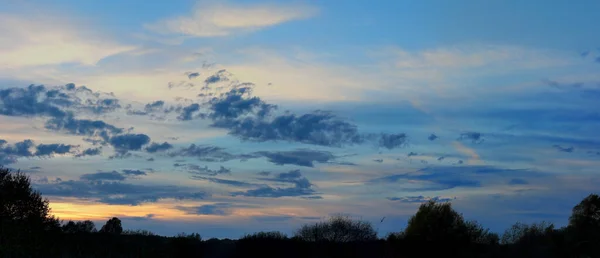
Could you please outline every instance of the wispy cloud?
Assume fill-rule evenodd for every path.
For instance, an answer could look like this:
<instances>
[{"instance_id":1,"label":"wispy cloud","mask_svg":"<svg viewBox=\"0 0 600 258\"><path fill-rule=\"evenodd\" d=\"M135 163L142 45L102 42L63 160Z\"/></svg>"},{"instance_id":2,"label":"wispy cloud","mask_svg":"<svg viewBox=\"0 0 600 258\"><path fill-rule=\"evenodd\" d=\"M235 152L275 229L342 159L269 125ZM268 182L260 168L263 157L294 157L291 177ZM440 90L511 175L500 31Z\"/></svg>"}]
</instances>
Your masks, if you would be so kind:
<instances>
[{"instance_id":1,"label":"wispy cloud","mask_svg":"<svg viewBox=\"0 0 600 258\"><path fill-rule=\"evenodd\" d=\"M86 65L95 65L99 60L120 53L132 50L136 47L116 43L100 35L94 35L92 30L75 26L78 22L65 19L64 17L49 17L43 14L35 13L36 19L31 19L26 15L20 16L0 13L0 32L3 36L0 40L0 68L5 69L19 68L35 66L74 63Z\"/></svg>"},{"instance_id":2,"label":"wispy cloud","mask_svg":"<svg viewBox=\"0 0 600 258\"><path fill-rule=\"evenodd\" d=\"M180 36L195 37L214 37L225 36L237 33L254 31L279 24L295 20L305 19L315 15L318 11L314 6L302 5L261 4L261 5L218 3L215 2L206 4L199 4L195 6L190 14L182 16L174 17L159 21L155 23L144 25L148 30L162 34L171 34Z\"/></svg>"}]
</instances>

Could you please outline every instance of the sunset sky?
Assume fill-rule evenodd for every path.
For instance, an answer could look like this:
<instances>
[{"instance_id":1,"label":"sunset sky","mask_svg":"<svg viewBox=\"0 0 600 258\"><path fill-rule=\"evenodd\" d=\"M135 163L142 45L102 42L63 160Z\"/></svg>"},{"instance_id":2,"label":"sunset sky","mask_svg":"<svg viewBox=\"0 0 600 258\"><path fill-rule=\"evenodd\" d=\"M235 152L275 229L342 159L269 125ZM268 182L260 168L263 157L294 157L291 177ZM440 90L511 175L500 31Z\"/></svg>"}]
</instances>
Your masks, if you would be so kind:
<instances>
[{"instance_id":1,"label":"sunset sky","mask_svg":"<svg viewBox=\"0 0 600 258\"><path fill-rule=\"evenodd\" d=\"M430 199L450 201L458 211L498 233L515 222L549 221L565 226L572 207L584 197L600 188L600 36L597 17L600 1L521 1L517 0L405 1L264 1L260 0L220 1L146 1L0 0L0 165L28 173L36 189L51 200L52 213L64 220L93 220L99 228L109 217L118 216L126 229L146 229L162 235L197 232L204 237L237 238L246 233L275 230L290 233L299 226L340 213L372 222L381 235L401 230L420 203Z\"/></svg>"}]
</instances>

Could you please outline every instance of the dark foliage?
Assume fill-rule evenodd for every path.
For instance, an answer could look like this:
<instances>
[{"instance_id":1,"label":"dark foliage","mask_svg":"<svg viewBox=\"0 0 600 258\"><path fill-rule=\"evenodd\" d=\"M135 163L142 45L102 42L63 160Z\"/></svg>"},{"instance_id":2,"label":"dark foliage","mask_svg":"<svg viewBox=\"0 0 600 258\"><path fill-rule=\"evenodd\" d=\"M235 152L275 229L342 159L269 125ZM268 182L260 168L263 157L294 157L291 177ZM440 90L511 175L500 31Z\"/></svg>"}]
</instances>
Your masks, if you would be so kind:
<instances>
[{"instance_id":1,"label":"dark foliage","mask_svg":"<svg viewBox=\"0 0 600 258\"><path fill-rule=\"evenodd\" d=\"M600 208L598 195L592 194L575 206L567 227L555 229L554 225L545 222L530 224L517 223L505 231L501 238L485 229L475 221L465 221L462 215L453 209L450 203L431 201L422 204L416 214L410 218L406 230L388 235L387 239L378 239L376 232L370 223L343 216L333 216L329 220L302 226L291 239L281 232L260 232L243 236L239 240L219 239L202 240L199 233L186 234L181 233L173 237L158 236L148 230L124 230L118 218L110 218L98 232L92 221L69 221L61 225L58 219L50 215L49 202L31 188L30 179L23 173L0 169L0 257L209 257L213 258L230 257L287 257L291 258L320 257L406 257L445 257L478 258L507 257L511 258L532 257L556 258L569 257L600 257L599 230Z\"/></svg>"}]
</instances>

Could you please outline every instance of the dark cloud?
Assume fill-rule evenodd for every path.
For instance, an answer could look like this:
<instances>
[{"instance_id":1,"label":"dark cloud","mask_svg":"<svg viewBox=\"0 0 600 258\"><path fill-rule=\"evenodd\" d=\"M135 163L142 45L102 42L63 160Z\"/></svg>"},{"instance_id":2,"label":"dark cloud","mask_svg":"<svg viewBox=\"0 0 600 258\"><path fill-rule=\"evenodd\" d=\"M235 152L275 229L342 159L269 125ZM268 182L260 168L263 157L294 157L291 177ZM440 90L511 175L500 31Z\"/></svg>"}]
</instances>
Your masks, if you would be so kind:
<instances>
[{"instance_id":1,"label":"dark cloud","mask_svg":"<svg viewBox=\"0 0 600 258\"><path fill-rule=\"evenodd\" d=\"M232 119L236 119L241 116L251 113L256 115L260 118L264 118L268 114L275 108L275 106L267 104L257 97L250 97L251 88L247 87L233 88L228 92L221 94L220 98L213 98L208 102L210 111L212 112L207 115L213 120L220 121L220 124L225 124L230 123Z\"/></svg>"},{"instance_id":2,"label":"dark cloud","mask_svg":"<svg viewBox=\"0 0 600 258\"><path fill-rule=\"evenodd\" d=\"M99 202L109 204L117 204L136 205L148 202L155 202L161 199L166 199L171 198L181 200L185 199L198 200L205 198L208 195L204 192L200 192L194 189L184 187L157 185L135 185L112 181L108 182L95 180L91 181L86 180L82 181L66 181L58 180L48 184L39 184L35 187L45 196L51 196L72 197L90 199L97 199Z\"/></svg>"},{"instance_id":3,"label":"dark cloud","mask_svg":"<svg viewBox=\"0 0 600 258\"><path fill-rule=\"evenodd\" d=\"M200 105L196 103L194 103L182 108L180 115L176 118L179 120L184 121L192 120L194 117L194 113L200 111Z\"/></svg>"},{"instance_id":4,"label":"dark cloud","mask_svg":"<svg viewBox=\"0 0 600 258\"><path fill-rule=\"evenodd\" d=\"M267 171L266 171L262 171L258 173L258 175L263 176L268 176L272 173Z\"/></svg>"},{"instance_id":5,"label":"dark cloud","mask_svg":"<svg viewBox=\"0 0 600 258\"><path fill-rule=\"evenodd\" d=\"M52 118L45 123L45 128L56 131L65 132L71 134L78 135L95 136L99 136L103 138L107 138L111 134L119 134L123 132L123 128L118 128L112 125L108 124L103 121L99 120L76 119L70 114L63 117Z\"/></svg>"},{"instance_id":6,"label":"dark cloud","mask_svg":"<svg viewBox=\"0 0 600 258\"><path fill-rule=\"evenodd\" d=\"M13 144L9 144L4 140L0 140L0 165L12 164L16 162L18 158L27 157L25 158L38 157L50 157L56 154L66 154L71 153L72 150L78 146L59 144L40 144L36 146L32 140L28 139Z\"/></svg>"},{"instance_id":7,"label":"dark cloud","mask_svg":"<svg viewBox=\"0 0 600 258\"><path fill-rule=\"evenodd\" d=\"M0 114L10 116L36 116L61 117L66 116L66 112L61 109L61 106L74 104L73 101L58 93L54 94L54 93L47 94L47 90L45 86L41 85L31 85L25 88L12 88L0 90Z\"/></svg>"},{"instance_id":8,"label":"dark cloud","mask_svg":"<svg viewBox=\"0 0 600 258\"><path fill-rule=\"evenodd\" d=\"M369 181L369 183L392 183L397 182L420 181L422 184L415 183L416 187L408 189L401 189L405 191L444 190L459 187L479 187L490 184L499 185L504 185L508 180L516 178L535 180L549 176L548 175L534 170L526 169L512 169L490 166L432 166L419 170L415 173L397 174L374 179Z\"/></svg>"},{"instance_id":9,"label":"dark cloud","mask_svg":"<svg viewBox=\"0 0 600 258\"><path fill-rule=\"evenodd\" d=\"M260 185L236 180L221 179L212 177L208 177L197 175L193 175L192 174L191 179L199 180L203 180L219 184L228 185L238 187L255 187Z\"/></svg>"},{"instance_id":10,"label":"dark cloud","mask_svg":"<svg viewBox=\"0 0 600 258\"><path fill-rule=\"evenodd\" d=\"M478 132L466 132L461 134L459 138L461 140L469 140L473 143L481 143L484 141L483 136L484 135Z\"/></svg>"},{"instance_id":11,"label":"dark cloud","mask_svg":"<svg viewBox=\"0 0 600 258\"><path fill-rule=\"evenodd\" d=\"M437 139L438 138L440 137L436 136L438 135L432 134L428 137L428 140L433 141Z\"/></svg>"},{"instance_id":12,"label":"dark cloud","mask_svg":"<svg viewBox=\"0 0 600 258\"><path fill-rule=\"evenodd\" d=\"M214 176L220 174L227 174L231 172L231 170L226 168L222 166L218 169L217 170L209 169L207 166L201 167L197 165L190 164L186 164L188 165L185 165L189 172L196 175L207 175Z\"/></svg>"},{"instance_id":13,"label":"dark cloud","mask_svg":"<svg viewBox=\"0 0 600 258\"><path fill-rule=\"evenodd\" d=\"M446 158L443 156L439 157L438 156L437 160L440 161L444 160Z\"/></svg>"},{"instance_id":14,"label":"dark cloud","mask_svg":"<svg viewBox=\"0 0 600 258\"><path fill-rule=\"evenodd\" d=\"M76 155L76 157L91 156L100 155L101 153L101 148L99 147L97 148L90 148L86 149L80 153Z\"/></svg>"},{"instance_id":15,"label":"dark cloud","mask_svg":"<svg viewBox=\"0 0 600 258\"><path fill-rule=\"evenodd\" d=\"M228 76L229 74L226 70L222 69L224 70L220 70L214 74L206 78L204 82L205 82L207 86L210 84L212 84L224 81L228 81L229 80Z\"/></svg>"},{"instance_id":16,"label":"dark cloud","mask_svg":"<svg viewBox=\"0 0 600 258\"><path fill-rule=\"evenodd\" d=\"M199 72L190 72L188 73L187 74L189 80L190 78L190 80L195 78L201 75L200 74Z\"/></svg>"},{"instance_id":17,"label":"dark cloud","mask_svg":"<svg viewBox=\"0 0 600 258\"><path fill-rule=\"evenodd\" d=\"M143 176L147 175L147 173L143 171L139 170L125 169L121 171L123 172L122 173L129 176Z\"/></svg>"},{"instance_id":18,"label":"dark cloud","mask_svg":"<svg viewBox=\"0 0 600 258\"><path fill-rule=\"evenodd\" d=\"M384 147L388 149L392 149L403 146L405 143L407 138L406 134L402 133L397 133L399 134L381 134L380 140L379 141L379 145L380 147Z\"/></svg>"},{"instance_id":19,"label":"dark cloud","mask_svg":"<svg viewBox=\"0 0 600 258\"><path fill-rule=\"evenodd\" d=\"M65 154L70 153L72 149L76 147L77 146L72 145L60 144L40 144L36 146L36 151L35 155L38 156L50 156L56 154Z\"/></svg>"},{"instance_id":20,"label":"dark cloud","mask_svg":"<svg viewBox=\"0 0 600 258\"><path fill-rule=\"evenodd\" d=\"M379 163L383 163L383 159L373 159L373 161Z\"/></svg>"},{"instance_id":21,"label":"dark cloud","mask_svg":"<svg viewBox=\"0 0 600 258\"><path fill-rule=\"evenodd\" d=\"M173 146L167 142L164 142L160 144L158 143L153 142L147 147L145 149L147 152L152 153L169 150L169 149L173 148Z\"/></svg>"},{"instance_id":22,"label":"dark cloud","mask_svg":"<svg viewBox=\"0 0 600 258\"><path fill-rule=\"evenodd\" d=\"M145 111L149 112L154 110L159 109L164 107L165 102L161 100L157 100L159 101L156 101L149 103L145 105Z\"/></svg>"},{"instance_id":23,"label":"dark cloud","mask_svg":"<svg viewBox=\"0 0 600 258\"><path fill-rule=\"evenodd\" d=\"M276 177L276 179L283 180L294 180L300 178L301 178L302 174L301 174L300 170L291 170L291 171L278 174Z\"/></svg>"},{"instance_id":24,"label":"dark cloud","mask_svg":"<svg viewBox=\"0 0 600 258\"><path fill-rule=\"evenodd\" d=\"M113 146L116 150L121 151L130 151L141 150L142 146L148 144L151 138L144 134L124 134L120 135L114 136L109 139L109 144Z\"/></svg>"},{"instance_id":25,"label":"dark cloud","mask_svg":"<svg viewBox=\"0 0 600 258\"><path fill-rule=\"evenodd\" d=\"M293 170L288 172L279 174L273 178L261 178L261 180L279 182L290 183L294 185L293 187L281 188L279 187L263 186L256 189L232 193L233 197L234 196L242 195L240 196L263 197L276 198L290 196L300 196L311 195L316 192L311 188L313 184L306 178L302 176L299 170Z\"/></svg>"},{"instance_id":26,"label":"dark cloud","mask_svg":"<svg viewBox=\"0 0 600 258\"><path fill-rule=\"evenodd\" d=\"M411 152L407 154L407 157L417 156L418 154L419 153Z\"/></svg>"},{"instance_id":27,"label":"dark cloud","mask_svg":"<svg viewBox=\"0 0 600 258\"><path fill-rule=\"evenodd\" d=\"M583 50L580 54L581 57L587 57L590 53L590 51L588 50L584 51Z\"/></svg>"},{"instance_id":28,"label":"dark cloud","mask_svg":"<svg viewBox=\"0 0 600 258\"><path fill-rule=\"evenodd\" d=\"M236 155L226 152L224 148L214 146L210 145L198 145L192 144L188 147L185 147L173 152L167 154L172 157L194 157L201 161L214 162L223 162L231 160L236 159L244 160L257 157L259 156L244 154L240 155Z\"/></svg>"},{"instance_id":29,"label":"dark cloud","mask_svg":"<svg viewBox=\"0 0 600 258\"><path fill-rule=\"evenodd\" d=\"M574 151L574 147L570 146L572 147L563 147L559 145L553 145L553 147L557 149L557 150L561 152L565 152L570 153Z\"/></svg>"},{"instance_id":30,"label":"dark cloud","mask_svg":"<svg viewBox=\"0 0 600 258\"><path fill-rule=\"evenodd\" d=\"M328 163L336 158L332 153L324 151L320 151L305 149L300 149L292 151L287 151L267 152L269 151L256 152L255 154L265 157L271 162L278 165L283 165L290 164L300 166L310 167L314 167L314 162L323 163Z\"/></svg>"},{"instance_id":31,"label":"dark cloud","mask_svg":"<svg viewBox=\"0 0 600 258\"><path fill-rule=\"evenodd\" d=\"M513 179L512 179L507 183L510 185L525 185L529 184L529 182L523 179L515 178Z\"/></svg>"},{"instance_id":32,"label":"dark cloud","mask_svg":"<svg viewBox=\"0 0 600 258\"><path fill-rule=\"evenodd\" d=\"M414 196L394 197L387 197L386 199L390 200L391 201L395 201L405 203L421 203L426 202L432 200L438 202L447 202L452 200L456 198L443 198L438 196L432 197L427 197L420 195L418 196Z\"/></svg>"},{"instance_id":33,"label":"dark cloud","mask_svg":"<svg viewBox=\"0 0 600 258\"><path fill-rule=\"evenodd\" d=\"M548 80L547 79L542 81L549 86L555 88L563 90L578 89L582 88L584 85L585 84L581 82L569 83L560 83L556 81Z\"/></svg>"},{"instance_id":34,"label":"dark cloud","mask_svg":"<svg viewBox=\"0 0 600 258\"><path fill-rule=\"evenodd\" d=\"M91 174L85 174L80 176L81 181L82 180L93 181L123 181L127 178L115 170L110 172L99 172Z\"/></svg>"},{"instance_id":35,"label":"dark cloud","mask_svg":"<svg viewBox=\"0 0 600 258\"><path fill-rule=\"evenodd\" d=\"M217 203L213 204L209 204L200 206L191 207L177 206L176 208L187 213L187 214L202 215L212 215L225 216L231 214L230 210L229 210L233 205L229 203Z\"/></svg>"}]
</instances>

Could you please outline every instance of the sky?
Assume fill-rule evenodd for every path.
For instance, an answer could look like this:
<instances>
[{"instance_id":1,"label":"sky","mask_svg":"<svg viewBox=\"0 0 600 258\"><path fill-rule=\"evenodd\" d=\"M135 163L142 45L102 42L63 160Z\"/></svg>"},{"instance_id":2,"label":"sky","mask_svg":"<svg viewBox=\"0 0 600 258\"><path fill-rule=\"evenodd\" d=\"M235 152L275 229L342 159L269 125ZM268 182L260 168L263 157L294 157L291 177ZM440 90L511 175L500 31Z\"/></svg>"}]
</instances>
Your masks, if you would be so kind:
<instances>
[{"instance_id":1,"label":"sky","mask_svg":"<svg viewBox=\"0 0 600 258\"><path fill-rule=\"evenodd\" d=\"M596 19L599 1L430 1L202 1L71 1L0 0L0 138L0 165L28 173L35 188L49 199L53 214L64 220L93 220L99 228L109 217L120 217L125 229L146 229L162 235L198 232L205 238L237 238L247 233L277 230L290 234L301 225L339 214L372 222L381 236L402 230L421 202L429 200L448 201L466 217L500 233L514 223L548 221L564 227L574 205L598 189L600 158L600 40Z\"/></svg>"}]
</instances>

